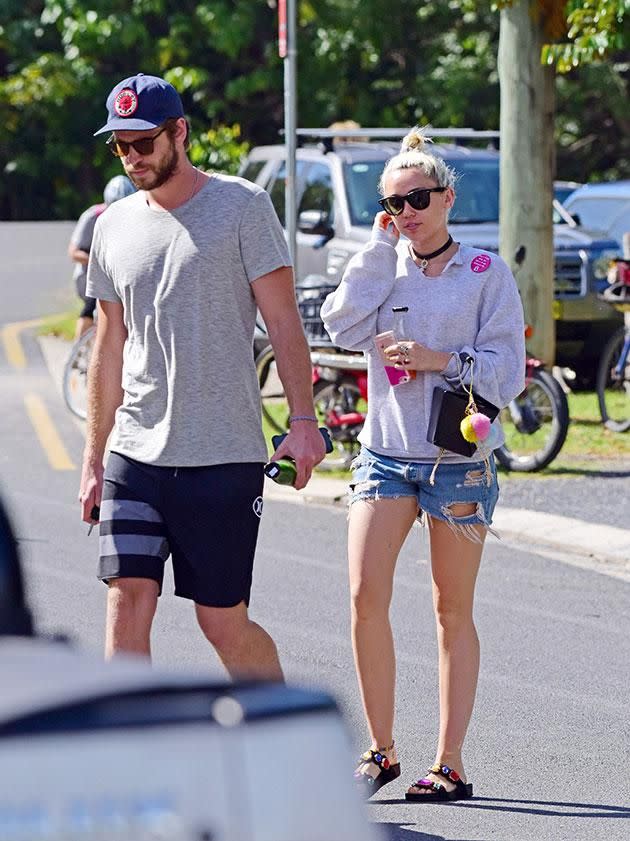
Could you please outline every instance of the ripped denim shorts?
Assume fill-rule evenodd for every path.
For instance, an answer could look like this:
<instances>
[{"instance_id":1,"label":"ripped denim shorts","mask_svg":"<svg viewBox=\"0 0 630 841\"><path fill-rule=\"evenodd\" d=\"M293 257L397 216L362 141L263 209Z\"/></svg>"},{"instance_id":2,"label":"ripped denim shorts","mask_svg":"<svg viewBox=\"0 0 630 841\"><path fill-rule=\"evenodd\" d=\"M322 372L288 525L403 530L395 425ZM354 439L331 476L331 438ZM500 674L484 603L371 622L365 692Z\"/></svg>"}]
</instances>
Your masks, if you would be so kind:
<instances>
[{"instance_id":1,"label":"ripped denim shorts","mask_svg":"<svg viewBox=\"0 0 630 841\"><path fill-rule=\"evenodd\" d=\"M460 463L441 462L435 476L435 484L429 484L434 464L407 461L379 454L363 447L351 466L352 471L350 505L359 500L368 500L385 498L416 497L420 513L426 518L435 518L446 522L459 532L475 540L477 534L469 527L481 525L490 527L499 492L494 456L490 456L487 467L483 460ZM469 516L454 516L450 506L463 503L474 503L477 509Z\"/></svg>"}]
</instances>

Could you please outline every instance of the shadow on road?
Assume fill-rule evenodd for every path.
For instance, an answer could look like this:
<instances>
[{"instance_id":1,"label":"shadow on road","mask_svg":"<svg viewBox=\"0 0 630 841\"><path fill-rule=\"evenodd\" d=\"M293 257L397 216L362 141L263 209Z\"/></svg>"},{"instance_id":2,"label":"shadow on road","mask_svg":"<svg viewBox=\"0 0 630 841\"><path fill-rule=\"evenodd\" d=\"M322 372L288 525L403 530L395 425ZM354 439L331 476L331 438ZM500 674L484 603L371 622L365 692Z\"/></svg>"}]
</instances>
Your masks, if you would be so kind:
<instances>
[{"instance_id":1,"label":"shadow on road","mask_svg":"<svg viewBox=\"0 0 630 841\"><path fill-rule=\"evenodd\" d=\"M415 829L416 824L409 824L407 825L395 823L378 823L377 826L382 829L383 834L386 841L448 841L442 836L424 833Z\"/></svg>"},{"instance_id":2,"label":"shadow on road","mask_svg":"<svg viewBox=\"0 0 630 841\"><path fill-rule=\"evenodd\" d=\"M569 802L522 800L513 799L476 797L469 802L460 801L456 803L450 804L459 808L512 812L545 816L593 818L618 818L630 820L630 808L625 806Z\"/></svg>"},{"instance_id":3,"label":"shadow on road","mask_svg":"<svg viewBox=\"0 0 630 841\"><path fill-rule=\"evenodd\" d=\"M630 807L613 805L571 802L523 800L513 799L476 797L468 802L461 801L440 805L440 808L450 807L536 815L547 817L608 818L613 818L630 820ZM377 826L381 829L386 841L449 841L443 836L424 833L417 828L418 824L407 823L377 822ZM400 805L406 802L401 799L386 799L373 802L379 806L388 805Z\"/></svg>"}]
</instances>

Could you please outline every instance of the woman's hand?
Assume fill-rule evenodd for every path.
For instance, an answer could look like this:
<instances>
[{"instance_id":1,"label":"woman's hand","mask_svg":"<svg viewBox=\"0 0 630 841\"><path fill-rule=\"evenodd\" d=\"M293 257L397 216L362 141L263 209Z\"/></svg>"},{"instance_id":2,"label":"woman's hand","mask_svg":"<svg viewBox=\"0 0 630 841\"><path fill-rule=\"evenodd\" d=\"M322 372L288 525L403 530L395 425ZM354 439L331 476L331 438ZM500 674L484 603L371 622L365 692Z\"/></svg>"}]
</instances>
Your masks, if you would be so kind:
<instances>
[{"instance_id":1,"label":"woman's hand","mask_svg":"<svg viewBox=\"0 0 630 841\"><path fill-rule=\"evenodd\" d=\"M376 241L385 242L393 246L397 245L400 234L391 216L383 211L381 211L376 214L373 225L372 232L372 240Z\"/></svg>"},{"instance_id":2,"label":"woman's hand","mask_svg":"<svg viewBox=\"0 0 630 841\"><path fill-rule=\"evenodd\" d=\"M385 348L384 353L393 366L398 369L424 371L444 371L450 359L450 353L433 350L412 340L402 340Z\"/></svg>"}]
</instances>

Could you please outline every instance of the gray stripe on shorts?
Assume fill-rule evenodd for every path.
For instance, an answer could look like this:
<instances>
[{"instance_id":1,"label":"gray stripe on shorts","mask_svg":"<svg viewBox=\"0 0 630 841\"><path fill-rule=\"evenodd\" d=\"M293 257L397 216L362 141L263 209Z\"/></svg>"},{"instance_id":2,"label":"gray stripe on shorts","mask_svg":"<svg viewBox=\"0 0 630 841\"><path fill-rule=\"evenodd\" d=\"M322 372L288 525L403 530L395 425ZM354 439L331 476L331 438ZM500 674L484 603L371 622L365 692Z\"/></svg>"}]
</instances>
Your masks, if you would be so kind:
<instances>
[{"instance_id":1,"label":"gray stripe on shorts","mask_svg":"<svg viewBox=\"0 0 630 841\"><path fill-rule=\"evenodd\" d=\"M123 534L110 534L101 536L99 542L99 553L101 557L116 555L138 555L158 557L165 561L169 554L169 547L166 538L162 536Z\"/></svg>"},{"instance_id":2,"label":"gray stripe on shorts","mask_svg":"<svg viewBox=\"0 0 630 841\"><path fill-rule=\"evenodd\" d=\"M159 513L150 505L144 502L134 500L118 499L106 499L101 501L100 512L100 520L104 521L116 519L131 520L140 520L152 522L162 522L162 518Z\"/></svg>"}]
</instances>

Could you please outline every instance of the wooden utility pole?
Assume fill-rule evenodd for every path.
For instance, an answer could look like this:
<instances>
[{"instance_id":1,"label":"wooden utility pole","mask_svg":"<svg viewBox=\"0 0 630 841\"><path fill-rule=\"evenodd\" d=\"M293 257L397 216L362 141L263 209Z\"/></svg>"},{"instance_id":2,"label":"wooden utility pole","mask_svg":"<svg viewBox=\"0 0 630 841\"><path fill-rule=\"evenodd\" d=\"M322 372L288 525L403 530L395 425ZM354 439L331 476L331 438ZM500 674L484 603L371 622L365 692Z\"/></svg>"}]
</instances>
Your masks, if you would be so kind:
<instances>
[{"instance_id":1,"label":"wooden utility pole","mask_svg":"<svg viewBox=\"0 0 630 841\"><path fill-rule=\"evenodd\" d=\"M554 160L554 69L550 66L542 66L540 57L544 38L542 25L532 14L533 4L528 0L514 0L514 4L501 10L498 64L501 95L500 135L501 139L500 254L515 273L523 301L526 321L534 327L533 337L528 342L529 350L551 366L555 360L554 285L554 260L552 215ZM519 251L524 257L520 267L514 257Z\"/></svg>"}]
</instances>

